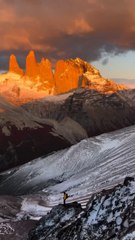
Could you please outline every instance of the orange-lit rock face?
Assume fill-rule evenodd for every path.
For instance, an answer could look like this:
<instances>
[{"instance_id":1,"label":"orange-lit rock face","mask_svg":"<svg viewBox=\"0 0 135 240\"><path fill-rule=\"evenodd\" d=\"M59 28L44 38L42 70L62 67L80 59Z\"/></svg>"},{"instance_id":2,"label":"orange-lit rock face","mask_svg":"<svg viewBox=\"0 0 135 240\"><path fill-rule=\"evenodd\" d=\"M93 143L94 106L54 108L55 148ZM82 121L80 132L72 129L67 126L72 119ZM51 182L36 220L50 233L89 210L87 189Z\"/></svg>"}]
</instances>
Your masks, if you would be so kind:
<instances>
[{"instance_id":1,"label":"orange-lit rock face","mask_svg":"<svg viewBox=\"0 0 135 240\"><path fill-rule=\"evenodd\" d=\"M50 89L54 89L54 79L53 75L52 68L50 61L47 59L42 58L41 62L39 63L36 62L36 58L34 53L32 50L28 55L26 59L26 76L28 76L32 81L37 82L38 82L38 90L44 90L48 89L51 94L52 90Z\"/></svg>"},{"instance_id":2,"label":"orange-lit rock face","mask_svg":"<svg viewBox=\"0 0 135 240\"><path fill-rule=\"evenodd\" d=\"M98 91L98 92L107 93L111 93L121 90L127 89L127 87L123 84L118 84L114 82L111 80L110 80L103 78L100 74L100 76L96 74L97 75L91 75L90 72L86 72L83 76L84 76L84 87L86 87L90 89L94 89Z\"/></svg>"},{"instance_id":3,"label":"orange-lit rock face","mask_svg":"<svg viewBox=\"0 0 135 240\"><path fill-rule=\"evenodd\" d=\"M106 79L102 77L99 71L90 64L85 61L81 60L83 59L75 58L77 59L72 59L65 61L60 61L60 65L58 66L59 68L56 67L55 77L56 85L56 92L58 91L58 93L65 92L65 88L67 87L67 91L71 90L75 88L83 87L96 90L103 93L112 93L121 90L127 89L127 87L122 84L118 84L114 82L111 80ZM65 82L65 84L61 90L62 83L59 87L59 83L62 79L64 84ZM63 67L63 73L61 70Z\"/></svg>"},{"instance_id":4,"label":"orange-lit rock face","mask_svg":"<svg viewBox=\"0 0 135 240\"><path fill-rule=\"evenodd\" d=\"M27 57L26 60L26 75L31 78L31 77L34 78L38 75L39 71L38 64L37 64L35 56L34 51L30 51L30 52Z\"/></svg>"},{"instance_id":5,"label":"orange-lit rock face","mask_svg":"<svg viewBox=\"0 0 135 240\"><path fill-rule=\"evenodd\" d=\"M67 92L77 88L83 87L96 90L103 93L112 93L120 90L127 89L124 85L116 83L110 80L106 79L102 77L99 71L90 64L78 58L74 59L66 60L67 61L61 60L56 63L56 68L53 75L52 66L49 60L43 58L40 63L37 63L34 52L32 50L28 55L26 59L26 70L25 74L21 68L20 68L14 55L11 55L10 59L9 68L9 72L5 74L0 75L0 94L6 98L7 100L16 105L20 105L24 103L50 95L58 94Z\"/></svg>"},{"instance_id":6,"label":"orange-lit rock face","mask_svg":"<svg viewBox=\"0 0 135 240\"><path fill-rule=\"evenodd\" d=\"M73 59L65 61L61 60L57 62L56 67L55 73L54 75L56 87L56 92L59 93L63 93L71 90L76 88L83 87L90 87L89 82L89 78L88 80L86 76L83 75L87 72L88 72L93 76L100 78L101 76L98 70L97 70L89 64L86 62L78 58L74 59L73 61Z\"/></svg>"},{"instance_id":7,"label":"orange-lit rock face","mask_svg":"<svg viewBox=\"0 0 135 240\"><path fill-rule=\"evenodd\" d=\"M47 59L42 58L41 63L39 65L39 75L42 83L42 87L43 86L46 88L53 88L55 87L54 78L52 70L52 66L49 60Z\"/></svg>"},{"instance_id":8,"label":"orange-lit rock face","mask_svg":"<svg viewBox=\"0 0 135 240\"><path fill-rule=\"evenodd\" d=\"M57 62L55 73L54 75L56 87L56 93L63 93L68 91L72 89L78 88L78 86L79 82L78 82L80 74L80 70L76 67L74 65L72 62L64 61L62 60Z\"/></svg>"},{"instance_id":9,"label":"orange-lit rock face","mask_svg":"<svg viewBox=\"0 0 135 240\"><path fill-rule=\"evenodd\" d=\"M15 55L12 54L10 57L9 64L9 71L12 72L22 75L24 74L23 70L20 68L15 56Z\"/></svg>"}]
</instances>

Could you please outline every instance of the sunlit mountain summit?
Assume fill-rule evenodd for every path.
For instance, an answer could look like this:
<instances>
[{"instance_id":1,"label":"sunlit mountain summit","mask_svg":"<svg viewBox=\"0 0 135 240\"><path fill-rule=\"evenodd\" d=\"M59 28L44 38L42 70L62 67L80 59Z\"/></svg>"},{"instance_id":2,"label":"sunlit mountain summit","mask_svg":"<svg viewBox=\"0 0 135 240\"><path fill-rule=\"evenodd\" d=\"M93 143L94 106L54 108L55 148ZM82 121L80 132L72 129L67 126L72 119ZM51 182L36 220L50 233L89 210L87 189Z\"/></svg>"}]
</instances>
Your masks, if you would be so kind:
<instances>
[{"instance_id":1,"label":"sunlit mountain summit","mask_svg":"<svg viewBox=\"0 0 135 240\"><path fill-rule=\"evenodd\" d=\"M40 99L46 96L62 94L76 89L81 88L93 89L103 93L112 93L117 91L127 89L123 84L118 84L110 80L103 78L100 73L97 69L87 62L79 58L65 60L61 60L57 61L55 69L53 70L51 62L48 59L42 58L40 62L37 63L34 51L30 51L26 59L26 70L21 69L18 63L15 55L11 54L9 61L9 71L0 75L0 83L1 95L9 101L9 102L19 106L20 105L36 99Z\"/></svg>"}]
</instances>

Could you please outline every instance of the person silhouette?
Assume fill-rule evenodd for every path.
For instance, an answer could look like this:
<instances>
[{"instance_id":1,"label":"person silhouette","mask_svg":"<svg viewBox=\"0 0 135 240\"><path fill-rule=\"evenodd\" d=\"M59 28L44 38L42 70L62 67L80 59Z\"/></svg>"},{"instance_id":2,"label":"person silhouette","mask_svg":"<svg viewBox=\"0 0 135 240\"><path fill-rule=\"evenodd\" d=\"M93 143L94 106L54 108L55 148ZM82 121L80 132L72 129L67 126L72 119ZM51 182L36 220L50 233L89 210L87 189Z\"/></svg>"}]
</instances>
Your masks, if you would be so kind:
<instances>
[{"instance_id":1,"label":"person silhouette","mask_svg":"<svg viewBox=\"0 0 135 240\"><path fill-rule=\"evenodd\" d=\"M69 196L68 195L66 192L63 192L64 196L63 194L63 201L64 207L66 205L66 201Z\"/></svg>"}]
</instances>

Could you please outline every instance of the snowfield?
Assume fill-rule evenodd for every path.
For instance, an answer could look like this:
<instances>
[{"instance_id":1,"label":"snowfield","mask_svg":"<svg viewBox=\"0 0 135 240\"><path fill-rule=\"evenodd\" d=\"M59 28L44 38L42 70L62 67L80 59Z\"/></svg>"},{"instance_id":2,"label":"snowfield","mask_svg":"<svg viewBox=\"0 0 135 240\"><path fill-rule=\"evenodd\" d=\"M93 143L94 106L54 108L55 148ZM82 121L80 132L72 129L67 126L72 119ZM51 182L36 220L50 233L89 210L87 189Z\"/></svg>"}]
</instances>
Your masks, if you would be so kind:
<instances>
[{"instance_id":1,"label":"snowfield","mask_svg":"<svg viewBox=\"0 0 135 240\"><path fill-rule=\"evenodd\" d=\"M9 194L13 195L23 195L22 208L23 212L30 213L36 216L38 211L35 205L39 205L39 209L40 217L47 209L62 202L63 191L67 191L70 196L68 202L79 201L84 207L91 194L101 191L103 189L107 189L123 181L126 176L135 176L135 163L134 159L135 153L135 126L134 126L106 134L103 134L99 136L83 140L79 143L67 149L55 153L44 158L39 158L22 166L7 172L0 174L0 191L1 195ZM40 205L41 200L42 198L42 204ZM44 206L42 210L42 206Z\"/></svg>"}]
</instances>

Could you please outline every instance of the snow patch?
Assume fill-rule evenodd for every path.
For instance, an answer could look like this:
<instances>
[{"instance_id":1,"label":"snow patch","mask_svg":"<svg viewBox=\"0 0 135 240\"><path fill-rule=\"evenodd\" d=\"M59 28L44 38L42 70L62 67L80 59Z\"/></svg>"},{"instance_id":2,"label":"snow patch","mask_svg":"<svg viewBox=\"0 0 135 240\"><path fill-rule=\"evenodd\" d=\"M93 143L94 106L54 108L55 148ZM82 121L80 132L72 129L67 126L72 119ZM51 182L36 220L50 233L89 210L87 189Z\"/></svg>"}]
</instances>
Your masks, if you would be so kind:
<instances>
[{"instance_id":1,"label":"snow patch","mask_svg":"<svg viewBox=\"0 0 135 240\"><path fill-rule=\"evenodd\" d=\"M135 230L134 232L128 234L121 240L135 240Z\"/></svg>"}]
</instances>

